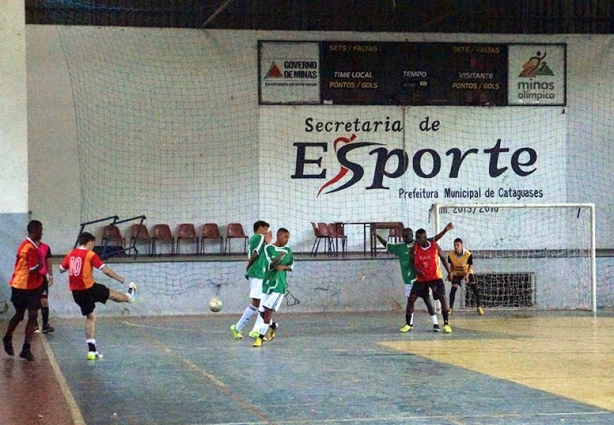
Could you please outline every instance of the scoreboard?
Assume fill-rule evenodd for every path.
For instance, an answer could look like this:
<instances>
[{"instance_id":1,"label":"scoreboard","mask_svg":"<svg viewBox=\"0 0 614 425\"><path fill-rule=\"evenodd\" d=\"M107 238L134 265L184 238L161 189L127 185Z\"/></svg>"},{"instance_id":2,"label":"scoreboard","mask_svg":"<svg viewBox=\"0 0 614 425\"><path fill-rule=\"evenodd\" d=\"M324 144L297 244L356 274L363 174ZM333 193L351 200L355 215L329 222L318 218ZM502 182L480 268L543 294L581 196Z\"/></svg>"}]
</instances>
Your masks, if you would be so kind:
<instances>
[{"instance_id":1,"label":"scoreboard","mask_svg":"<svg viewBox=\"0 0 614 425\"><path fill-rule=\"evenodd\" d=\"M501 43L428 43L341 41L300 42L259 41L259 104L381 105L501 106L516 105L565 105L565 84L566 44L512 45Z\"/></svg>"},{"instance_id":2,"label":"scoreboard","mask_svg":"<svg viewBox=\"0 0 614 425\"><path fill-rule=\"evenodd\" d=\"M499 44L478 45L474 44L420 43L323 42L321 48L321 97L324 103L359 105L473 105L481 104L501 105L507 102L507 46Z\"/></svg>"}]
</instances>

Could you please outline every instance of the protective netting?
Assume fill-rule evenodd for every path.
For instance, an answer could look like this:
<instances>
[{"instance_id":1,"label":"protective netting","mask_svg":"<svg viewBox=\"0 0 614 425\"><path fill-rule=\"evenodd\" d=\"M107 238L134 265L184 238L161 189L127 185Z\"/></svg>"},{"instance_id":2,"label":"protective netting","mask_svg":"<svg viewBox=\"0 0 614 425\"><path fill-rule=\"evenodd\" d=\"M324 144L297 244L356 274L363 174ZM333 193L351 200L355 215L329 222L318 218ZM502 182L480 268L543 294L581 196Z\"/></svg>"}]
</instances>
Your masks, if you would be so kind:
<instances>
[{"instance_id":1,"label":"protective netting","mask_svg":"<svg viewBox=\"0 0 614 425\"><path fill-rule=\"evenodd\" d=\"M592 202L596 203L597 248L611 247L613 198L606 189L612 178L612 87L614 52L609 37L564 36L546 42L567 43L567 106L509 107L258 105L259 75L268 70L259 69L257 43L259 39L327 40L334 34L304 33L264 34L259 32L64 26L56 27L69 76L76 123L82 223L115 214L122 218L145 214L147 227L167 222L174 231L179 223L192 222L200 229L205 222L219 223L223 234L228 223L240 222L249 235L256 219L268 220L274 228L290 228L294 251L309 252L314 238L310 222L362 223L400 221L407 227L433 229L428 212L434 203L531 203ZM350 251L363 252L363 226L345 226ZM525 36L472 36L472 42L528 43ZM407 35L346 33L343 38L411 40ZM613 274L611 264L598 265L598 287L605 287ZM452 40L452 35L432 35L432 41ZM607 293L599 301L610 306L613 297ZM447 238L468 236L456 230ZM128 223L121 230L128 233Z\"/></svg>"}]
</instances>

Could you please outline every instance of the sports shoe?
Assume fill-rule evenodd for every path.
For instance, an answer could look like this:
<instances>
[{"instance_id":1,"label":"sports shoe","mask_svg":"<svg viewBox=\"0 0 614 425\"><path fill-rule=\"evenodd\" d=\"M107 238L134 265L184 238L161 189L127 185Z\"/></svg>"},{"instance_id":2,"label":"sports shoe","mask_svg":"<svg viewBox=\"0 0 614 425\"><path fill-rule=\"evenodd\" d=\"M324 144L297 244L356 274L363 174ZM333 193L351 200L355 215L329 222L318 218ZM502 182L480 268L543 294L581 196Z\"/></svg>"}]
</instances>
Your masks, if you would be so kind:
<instances>
[{"instance_id":1,"label":"sports shoe","mask_svg":"<svg viewBox=\"0 0 614 425\"><path fill-rule=\"evenodd\" d=\"M482 308L481 307L477 307L477 311L478 315L484 315L484 312Z\"/></svg>"},{"instance_id":2,"label":"sports shoe","mask_svg":"<svg viewBox=\"0 0 614 425\"><path fill-rule=\"evenodd\" d=\"M40 334L40 330L38 325L38 323L35 327L34 333L38 334L39 332Z\"/></svg>"},{"instance_id":3,"label":"sports shoe","mask_svg":"<svg viewBox=\"0 0 614 425\"><path fill-rule=\"evenodd\" d=\"M278 328L273 329L272 327L269 327L266 334L264 338L264 340L268 341L272 341L275 337L275 332L277 329Z\"/></svg>"},{"instance_id":4,"label":"sports shoe","mask_svg":"<svg viewBox=\"0 0 614 425\"><path fill-rule=\"evenodd\" d=\"M7 338L6 335L3 339L4 349L6 353L10 356L14 356L15 353L13 347L12 342L12 338Z\"/></svg>"},{"instance_id":5,"label":"sports shoe","mask_svg":"<svg viewBox=\"0 0 614 425\"><path fill-rule=\"evenodd\" d=\"M253 344L253 347L261 347L263 343L263 338L259 337L258 336Z\"/></svg>"},{"instance_id":6,"label":"sports shoe","mask_svg":"<svg viewBox=\"0 0 614 425\"><path fill-rule=\"evenodd\" d=\"M136 294L137 288L136 284L134 282L130 282L129 285L128 294L130 298L129 301L129 303L134 303L135 301Z\"/></svg>"},{"instance_id":7,"label":"sports shoe","mask_svg":"<svg viewBox=\"0 0 614 425\"><path fill-rule=\"evenodd\" d=\"M35 359L33 355L30 350L22 350L19 356L21 358L23 358L29 361L33 361Z\"/></svg>"},{"instance_id":8,"label":"sports shoe","mask_svg":"<svg viewBox=\"0 0 614 425\"><path fill-rule=\"evenodd\" d=\"M453 313L453 308L449 308L448 311L448 315L452 315Z\"/></svg>"},{"instance_id":9,"label":"sports shoe","mask_svg":"<svg viewBox=\"0 0 614 425\"><path fill-rule=\"evenodd\" d=\"M234 338L238 340L243 338L241 331L237 330L236 329L236 325L231 325L230 329L234 337Z\"/></svg>"},{"instance_id":10,"label":"sports shoe","mask_svg":"<svg viewBox=\"0 0 614 425\"><path fill-rule=\"evenodd\" d=\"M450 326L446 324L445 326L444 324L443 331L445 333L451 333L452 331L451 327Z\"/></svg>"},{"instance_id":11,"label":"sports shoe","mask_svg":"<svg viewBox=\"0 0 614 425\"><path fill-rule=\"evenodd\" d=\"M257 339L260 335L259 331L250 331L249 333L249 337L255 339Z\"/></svg>"},{"instance_id":12,"label":"sports shoe","mask_svg":"<svg viewBox=\"0 0 614 425\"><path fill-rule=\"evenodd\" d=\"M55 329L51 326L49 325L45 325L44 327L43 325L42 333L45 334L49 333L54 332Z\"/></svg>"},{"instance_id":13,"label":"sports shoe","mask_svg":"<svg viewBox=\"0 0 614 425\"><path fill-rule=\"evenodd\" d=\"M104 356L102 354L97 351L94 352L90 351L89 353L88 351L87 358L89 360L93 360L100 359Z\"/></svg>"},{"instance_id":14,"label":"sports shoe","mask_svg":"<svg viewBox=\"0 0 614 425\"><path fill-rule=\"evenodd\" d=\"M434 324L433 327L433 331L436 332L440 332L441 330L438 324Z\"/></svg>"},{"instance_id":15,"label":"sports shoe","mask_svg":"<svg viewBox=\"0 0 614 425\"><path fill-rule=\"evenodd\" d=\"M406 324L400 328L400 332L404 333L408 332L412 330L413 326L408 324Z\"/></svg>"}]
</instances>

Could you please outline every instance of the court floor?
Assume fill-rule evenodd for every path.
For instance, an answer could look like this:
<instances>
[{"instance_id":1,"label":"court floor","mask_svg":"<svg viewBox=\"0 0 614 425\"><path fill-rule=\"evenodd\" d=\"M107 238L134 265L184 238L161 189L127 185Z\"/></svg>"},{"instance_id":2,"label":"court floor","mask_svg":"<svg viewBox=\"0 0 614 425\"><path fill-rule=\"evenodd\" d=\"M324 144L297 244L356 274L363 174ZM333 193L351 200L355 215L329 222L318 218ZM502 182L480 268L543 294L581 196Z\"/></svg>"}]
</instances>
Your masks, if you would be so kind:
<instances>
[{"instance_id":1,"label":"court floor","mask_svg":"<svg viewBox=\"0 0 614 425\"><path fill-rule=\"evenodd\" d=\"M87 361L83 319L55 320L56 333L37 336L33 349L37 361L29 362L2 353L0 424L103 425L111 424L174 425L235 424L342 425L365 424L397 425L530 424L614 424L614 314L579 312L486 311L484 316L457 311L451 318L452 334L434 333L427 312L417 312L415 329L405 335L397 331L403 323L403 313L279 314L277 339L253 349L249 336L239 341L233 339L228 328L239 318L234 315L99 319L97 334L98 347L105 357L96 361ZM15 336L15 348L19 348L24 328L21 324Z\"/></svg>"}]
</instances>

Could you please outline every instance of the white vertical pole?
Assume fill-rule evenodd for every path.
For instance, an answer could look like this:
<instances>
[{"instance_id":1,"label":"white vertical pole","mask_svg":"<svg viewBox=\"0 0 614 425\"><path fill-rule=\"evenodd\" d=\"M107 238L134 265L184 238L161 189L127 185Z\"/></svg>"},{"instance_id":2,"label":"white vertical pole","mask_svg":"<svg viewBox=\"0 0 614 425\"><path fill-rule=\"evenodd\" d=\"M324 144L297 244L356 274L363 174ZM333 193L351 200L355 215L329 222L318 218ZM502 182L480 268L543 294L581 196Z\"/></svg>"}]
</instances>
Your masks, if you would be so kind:
<instances>
[{"instance_id":1,"label":"white vertical pole","mask_svg":"<svg viewBox=\"0 0 614 425\"><path fill-rule=\"evenodd\" d=\"M597 303L596 290L597 288L596 281L596 223L595 204L591 204L590 208L591 214L591 276L592 288L591 286L592 298L592 309L593 313L596 313L597 307Z\"/></svg>"},{"instance_id":2,"label":"white vertical pole","mask_svg":"<svg viewBox=\"0 0 614 425\"><path fill-rule=\"evenodd\" d=\"M434 210L434 220L433 218L434 226L434 231L431 237L433 237L438 234L439 230L439 219L440 221L439 212L439 206L438 204L434 204L433 206Z\"/></svg>"}]
</instances>

